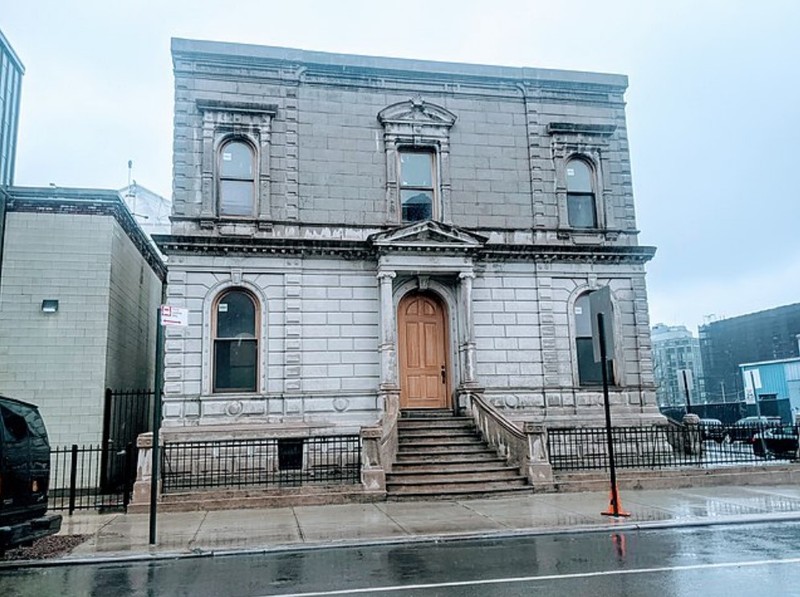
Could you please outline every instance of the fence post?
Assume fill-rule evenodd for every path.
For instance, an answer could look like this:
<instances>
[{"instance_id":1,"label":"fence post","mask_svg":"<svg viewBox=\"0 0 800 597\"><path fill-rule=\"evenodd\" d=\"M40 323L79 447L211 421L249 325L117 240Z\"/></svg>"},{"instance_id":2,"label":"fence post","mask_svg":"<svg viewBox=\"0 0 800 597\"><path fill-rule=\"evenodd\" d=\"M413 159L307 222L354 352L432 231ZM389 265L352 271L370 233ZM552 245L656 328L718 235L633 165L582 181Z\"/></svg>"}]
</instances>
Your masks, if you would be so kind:
<instances>
[{"instance_id":1,"label":"fence post","mask_svg":"<svg viewBox=\"0 0 800 597\"><path fill-rule=\"evenodd\" d=\"M73 515L75 508L77 477L78 451L78 446L74 443L71 447L71 465L70 476L69 499L69 510L68 508L69 515Z\"/></svg>"},{"instance_id":2,"label":"fence post","mask_svg":"<svg viewBox=\"0 0 800 597\"><path fill-rule=\"evenodd\" d=\"M132 466L131 460L133 451L132 443L128 442L125 447L123 473L123 506L125 513L127 513L130 501L131 485L130 481Z\"/></svg>"},{"instance_id":3,"label":"fence post","mask_svg":"<svg viewBox=\"0 0 800 597\"><path fill-rule=\"evenodd\" d=\"M101 450L100 475L100 483L101 491L108 491L108 453L111 449L110 442L110 429L112 413L112 390L106 387L104 398L104 407Z\"/></svg>"}]
</instances>

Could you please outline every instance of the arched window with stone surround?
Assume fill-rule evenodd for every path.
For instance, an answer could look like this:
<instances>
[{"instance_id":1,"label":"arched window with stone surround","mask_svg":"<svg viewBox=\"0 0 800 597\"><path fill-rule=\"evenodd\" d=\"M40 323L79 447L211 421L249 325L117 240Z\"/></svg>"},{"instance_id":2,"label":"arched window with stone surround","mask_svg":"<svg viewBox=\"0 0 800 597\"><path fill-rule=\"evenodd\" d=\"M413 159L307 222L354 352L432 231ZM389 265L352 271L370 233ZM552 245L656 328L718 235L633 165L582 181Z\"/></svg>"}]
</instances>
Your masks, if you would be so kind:
<instances>
[{"instance_id":1,"label":"arched window with stone surround","mask_svg":"<svg viewBox=\"0 0 800 597\"><path fill-rule=\"evenodd\" d=\"M233 288L222 293L213 304L213 392L257 392L259 342L258 338L259 320L258 302L249 291L239 288Z\"/></svg>"},{"instance_id":2,"label":"arched window with stone surround","mask_svg":"<svg viewBox=\"0 0 800 597\"><path fill-rule=\"evenodd\" d=\"M598 226L595 184L595 174L593 169L583 158L572 158L566 163L567 208L569 225L574 228L597 228Z\"/></svg>"},{"instance_id":3,"label":"arched window with stone surround","mask_svg":"<svg viewBox=\"0 0 800 597\"><path fill-rule=\"evenodd\" d=\"M224 142L220 148L218 159L218 207L220 216L237 217L255 217L255 152L249 143L239 138L235 138Z\"/></svg>"},{"instance_id":4,"label":"arched window with stone surround","mask_svg":"<svg viewBox=\"0 0 800 597\"><path fill-rule=\"evenodd\" d=\"M595 362L593 349L592 334L592 325L590 305L590 291L580 295L574 303L574 328L576 359L578 371L578 381L581 386L602 385L602 368L600 363ZM607 372L607 378L610 385L614 385L613 364L614 346L607 346L608 367ZM612 321L606 321L604 325L613 325Z\"/></svg>"}]
</instances>

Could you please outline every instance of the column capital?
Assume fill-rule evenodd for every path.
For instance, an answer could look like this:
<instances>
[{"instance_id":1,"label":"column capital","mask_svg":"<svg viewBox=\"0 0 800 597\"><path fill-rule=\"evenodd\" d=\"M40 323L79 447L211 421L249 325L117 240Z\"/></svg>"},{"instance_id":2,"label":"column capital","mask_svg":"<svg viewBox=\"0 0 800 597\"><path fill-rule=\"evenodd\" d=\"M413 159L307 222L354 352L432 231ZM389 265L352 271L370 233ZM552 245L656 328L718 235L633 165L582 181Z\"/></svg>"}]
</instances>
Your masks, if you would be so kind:
<instances>
[{"instance_id":1,"label":"column capital","mask_svg":"<svg viewBox=\"0 0 800 597\"><path fill-rule=\"evenodd\" d=\"M475 279L476 275L473 271L463 271L458 274L459 279Z\"/></svg>"},{"instance_id":2,"label":"column capital","mask_svg":"<svg viewBox=\"0 0 800 597\"><path fill-rule=\"evenodd\" d=\"M376 275L376 277L380 280L386 279L388 278L389 280L394 279L397 275L395 271L384 270L380 270Z\"/></svg>"}]
</instances>

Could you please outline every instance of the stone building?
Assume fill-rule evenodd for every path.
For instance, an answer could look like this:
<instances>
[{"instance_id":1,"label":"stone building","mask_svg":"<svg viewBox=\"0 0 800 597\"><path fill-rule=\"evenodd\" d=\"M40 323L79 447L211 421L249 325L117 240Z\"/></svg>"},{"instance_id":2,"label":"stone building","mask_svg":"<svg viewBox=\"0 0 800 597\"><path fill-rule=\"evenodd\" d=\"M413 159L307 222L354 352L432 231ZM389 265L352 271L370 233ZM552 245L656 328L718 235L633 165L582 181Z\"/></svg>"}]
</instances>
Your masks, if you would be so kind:
<instances>
[{"instance_id":1,"label":"stone building","mask_svg":"<svg viewBox=\"0 0 800 597\"><path fill-rule=\"evenodd\" d=\"M167 303L190 309L189 327L168 329L165 348L164 426L178 428L348 430L374 423L394 399L401 409L459 410L476 391L514 420L568 426L603 422L599 367L592 359L588 293L608 284L613 294L612 400L615 425L659 422L651 359L645 268L655 249L638 245L625 116L626 76L367 57L235 44L175 39L172 43L175 83L174 180L171 234L154 237L169 262Z\"/></svg>"},{"instance_id":2,"label":"stone building","mask_svg":"<svg viewBox=\"0 0 800 597\"><path fill-rule=\"evenodd\" d=\"M97 189L10 187L0 190L7 204L0 293L0 393L37 404L46 422L52 445L100 443L104 424L104 396L106 388L125 390L153 387L155 355L156 314L166 270L154 247L136 224L117 191Z\"/></svg>"}]
</instances>

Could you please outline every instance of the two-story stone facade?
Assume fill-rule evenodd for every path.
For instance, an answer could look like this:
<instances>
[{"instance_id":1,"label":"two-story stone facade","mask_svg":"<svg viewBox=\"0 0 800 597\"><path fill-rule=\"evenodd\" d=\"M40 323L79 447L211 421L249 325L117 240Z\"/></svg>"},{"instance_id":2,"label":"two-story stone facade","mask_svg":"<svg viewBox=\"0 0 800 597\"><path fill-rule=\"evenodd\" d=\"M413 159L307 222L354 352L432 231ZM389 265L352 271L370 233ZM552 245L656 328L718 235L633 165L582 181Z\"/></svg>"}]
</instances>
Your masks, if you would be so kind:
<instances>
[{"instance_id":1,"label":"two-story stone facade","mask_svg":"<svg viewBox=\"0 0 800 597\"><path fill-rule=\"evenodd\" d=\"M351 429L376 422L388 400L399 397L400 409L459 409L467 392L478 390L513 419L568 426L601 422L603 413L599 366L592 359L588 293L608 284L613 294L614 327L612 405L615 425L659 421L653 381L644 265L655 249L638 245L625 116L626 77L618 75L444 63L332 54L279 48L176 39L172 43L175 83L173 234L155 239L169 260L168 303L189 308L190 326L166 330L164 424L170 428L231 424L269 428Z\"/></svg>"}]
</instances>

